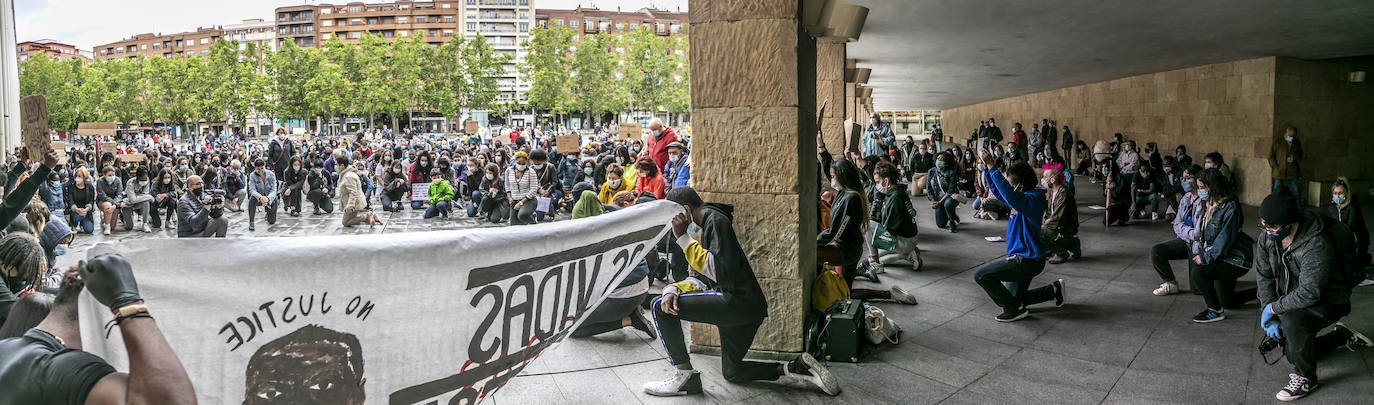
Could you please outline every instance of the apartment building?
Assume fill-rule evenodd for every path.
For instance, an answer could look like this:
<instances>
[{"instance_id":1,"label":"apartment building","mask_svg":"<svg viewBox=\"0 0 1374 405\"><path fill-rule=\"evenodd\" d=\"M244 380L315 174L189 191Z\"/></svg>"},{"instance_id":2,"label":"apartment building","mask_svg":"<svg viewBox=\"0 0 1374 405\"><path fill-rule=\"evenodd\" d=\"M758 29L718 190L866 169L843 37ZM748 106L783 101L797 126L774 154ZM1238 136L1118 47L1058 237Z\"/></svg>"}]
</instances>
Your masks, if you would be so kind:
<instances>
[{"instance_id":1,"label":"apartment building","mask_svg":"<svg viewBox=\"0 0 1374 405\"><path fill-rule=\"evenodd\" d=\"M195 55L207 55L211 44L224 35L221 27L213 27L200 27L195 31L164 35L160 33L144 33L112 43L96 46L93 51L97 60L106 60L128 58L139 56L181 57Z\"/></svg>"},{"instance_id":2,"label":"apartment building","mask_svg":"<svg viewBox=\"0 0 1374 405\"><path fill-rule=\"evenodd\" d=\"M21 63L40 52L44 52L51 58L62 60L78 59L85 63L89 63L93 60L87 52L78 49L72 45L61 43L51 39L42 39L38 40L21 42L17 44L17 57Z\"/></svg>"},{"instance_id":3,"label":"apartment building","mask_svg":"<svg viewBox=\"0 0 1374 405\"><path fill-rule=\"evenodd\" d=\"M248 44L253 44L259 49L275 49L277 45L276 38L276 23L262 19L244 19L241 23L235 24L230 24L222 26L223 36L226 40L232 40L239 41L239 49L245 49Z\"/></svg>"},{"instance_id":4,"label":"apartment building","mask_svg":"<svg viewBox=\"0 0 1374 405\"><path fill-rule=\"evenodd\" d=\"M592 7L581 7L572 10L540 9L536 11L536 26L569 27L575 31L575 41L583 36L601 33L619 34L635 30L642 26L649 26L659 35L685 34L688 26L688 12L680 10L671 11L649 8L642 8L636 11L602 10Z\"/></svg>"}]
</instances>

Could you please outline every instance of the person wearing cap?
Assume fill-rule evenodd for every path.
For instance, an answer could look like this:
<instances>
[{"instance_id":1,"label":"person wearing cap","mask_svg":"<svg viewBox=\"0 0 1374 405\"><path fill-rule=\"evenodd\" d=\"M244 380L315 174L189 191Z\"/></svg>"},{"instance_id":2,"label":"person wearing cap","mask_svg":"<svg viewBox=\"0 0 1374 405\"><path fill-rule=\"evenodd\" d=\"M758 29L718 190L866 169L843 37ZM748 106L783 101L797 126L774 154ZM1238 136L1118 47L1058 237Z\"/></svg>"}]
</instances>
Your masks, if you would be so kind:
<instances>
[{"instance_id":1,"label":"person wearing cap","mask_svg":"<svg viewBox=\"0 0 1374 405\"><path fill-rule=\"evenodd\" d=\"M423 218L428 219L440 216L447 218L450 211L454 194L453 189L449 182L443 176L443 171L438 168L430 169L430 181L428 189L428 201L430 205L423 214Z\"/></svg>"},{"instance_id":2,"label":"person wearing cap","mask_svg":"<svg viewBox=\"0 0 1374 405\"><path fill-rule=\"evenodd\" d=\"M668 157L668 163L664 171L664 178L666 185L665 192L674 188L685 187L689 185L690 181L690 165L688 157L688 149L680 142L673 142L667 145Z\"/></svg>"},{"instance_id":3,"label":"person wearing cap","mask_svg":"<svg viewBox=\"0 0 1374 405\"><path fill-rule=\"evenodd\" d=\"M1341 348L1368 347L1374 344L1371 340L1338 320L1351 312L1349 283L1340 267L1335 250L1326 236L1323 221L1314 213L1301 213L1296 196L1285 190L1278 190L1264 199L1260 207L1260 225L1264 230L1255 259L1259 299L1262 309L1260 324L1270 338L1282 339L1284 354L1294 369L1288 384L1275 395L1280 401L1290 401L1302 398L1318 388L1317 358ZM1318 332L1333 324L1334 328L1325 335L1317 336Z\"/></svg>"},{"instance_id":4,"label":"person wearing cap","mask_svg":"<svg viewBox=\"0 0 1374 405\"><path fill-rule=\"evenodd\" d=\"M260 158L253 161L253 172L249 175L248 194L248 212L249 230L254 232L256 211L259 206L263 207L266 219L269 226L276 222L278 203L278 187L275 172L266 168L266 161Z\"/></svg>"}]
</instances>

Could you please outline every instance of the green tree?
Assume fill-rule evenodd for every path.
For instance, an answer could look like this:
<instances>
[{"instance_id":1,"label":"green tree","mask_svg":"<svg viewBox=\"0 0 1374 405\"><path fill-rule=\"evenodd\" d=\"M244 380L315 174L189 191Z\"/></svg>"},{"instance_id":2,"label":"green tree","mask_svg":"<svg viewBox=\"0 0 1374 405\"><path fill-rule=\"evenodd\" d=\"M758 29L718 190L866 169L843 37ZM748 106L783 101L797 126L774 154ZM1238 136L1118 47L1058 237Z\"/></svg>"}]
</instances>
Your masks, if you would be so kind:
<instances>
[{"instance_id":1,"label":"green tree","mask_svg":"<svg viewBox=\"0 0 1374 405\"><path fill-rule=\"evenodd\" d=\"M222 114L219 118L224 122L226 131L232 122L245 122L252 109L255 93L252 61L240 55L235 42L228 41L221 38L211 44L206 60L206 67L211 78L215 80L209 92L211 102L219 107Z\"/></svg>"},{"instance_id":2,"label":"green tree","mask_svg":"<svg viewBox=\"0 0 1374 405\"><path fill-rule=\"evenodd\" d=\"M79 120L79 114L81 105L79 80L81 67L80 62L75 60L64 61L51 58L44 52L39 52L20 64L19 69L20 93L21 97L39 94L44 95L49 117L49 127L54 130L67 131L75 127Z\"/></svg>"},{"instance_id":3,"label":"green tree","mask_svg":"<svg viewBox=\"0 0 1374 405\"><path fill-rule=\"evenodd\" d=\"M675 63L672 78L666 85L665 99L663 104L667 111L673 115L690 112L691 108L690 99L690 64L688 38L684 35L674 35L668 39L669 47L672 54L672 59Z\"/></svg>"},{"instance_id":4,"label":"green tree","mask_svg":"<svg viewBox=\"0 0 1374 405\"><path fill-rule=\"evenodd\" d=\"M307 84L321 69L322 55L313 48L301 48L296 45L293 39L287 38L277 51L268 53L265 59L265 72L271 79L270 93L275 101L272 113L274 117L286 117L299 119L304 123L313 111L317 111L311 107L312 99L307 96L308 88Z\"/></svg>"},{"instance_id":5,"label":"green tree","mask_svg":"<svg viewBox=\"0 0 1374 405\"><path fill-rule=\"evenodd\" d=\"M563 114L569 110L569 94L568 87L570 80L571 62L570 53L573 31L566 27L540 27L531 31L530 38L524 44L527 54L521 68L521 74L532 84L526 94L529 105L532 109L549 111L555 114Z\"/></svg>"},{"instance_id":6,"label":"green tree","mask_svg":"<svg viewBox=\"0 0 1374 405\"><path fill-rule=\"evenodd\" d=\"M463 42L459 57L463 72L462 76L467 85L459 100L460 106L469 109L490 109L500 91L499 77L504 73L504 66L510 61L511 56L507 54L496 52L485 37L479 36Z\"/></svg>"},{"instance_id":7,"label":"green tree","mask_svg":"<svg viewBox=\"0 0 1374 405\"><path fill-rule=\"evenodd\" d=\"M574 51L571 66L576 75L571 81L571 104L573 110L585 112L588 120L596 117L598 122L603 114L615 112L621 104L621 89L614 75L619 58L614 51L618 41L608 33L599 33L583 38Z\"/></svg>"},{"instance_id":8,"label":"green tree","mask_svg":"<svg viewBox=\"0 0 1374 405\"><path fill-rule=\"evenodd\" d=\"M654 112L666 107L669 89L666 87L673 81L678 62L670 51L667 39L658 35L646 24L623 36L625 48L623 76L630 108L634 110Z\"/></svg>"},{"instance_id":9,"label":"green tree","mask_svg":"<svg viewBox=\"0 0 1374 405\"><path fill-rule=\"evenodd\" d=\"M327 112L342 113L345 118L350 114L360 114L366 111L371 124L371 112L361 100L361 90L365 74L362 68L362 55L359 47L342 41L336 36L325 42L323 64L336 66L343 80L340 88L344 90L338 94L341 99L341 108L335 110L333 105L318 105L311 109L322 113ZM342 130L343 120L339 122Z\"/></svg>"}]
</instances>

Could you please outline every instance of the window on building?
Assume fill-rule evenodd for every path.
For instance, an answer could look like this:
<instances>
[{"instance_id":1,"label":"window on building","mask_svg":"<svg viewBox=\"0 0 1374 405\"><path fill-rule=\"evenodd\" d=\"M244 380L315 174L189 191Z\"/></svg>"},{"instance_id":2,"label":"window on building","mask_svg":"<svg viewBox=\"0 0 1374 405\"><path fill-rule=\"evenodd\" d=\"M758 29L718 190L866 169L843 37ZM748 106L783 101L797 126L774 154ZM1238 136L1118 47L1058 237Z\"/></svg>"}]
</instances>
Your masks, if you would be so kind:
<instances>
[{"instance_id":1,"label":"window on building","mask_svg":"<svg viewBox=\"0 0 1374 405\"><path fill-rule=\"evenodd\" d=\"M359 39L361 36L361 31L356 31L348 33L349 37L350 38L355 39Z\"/></svg>"},{"instance_id":2,"label":"window on building","mask_svg":"<svg viewBox=\"0 0 1374 405\"><path fill-rule=\"evenodd\" d=\"M522 32L528 32L529 30L529 24L524 22L520 23L519 24L519 31Z\"/></svg>"},{"instance_id":3,"label":"window on building","mask_svg":"<svg viewBox=\"0 0 1374 405\"><path fill-rule=\"evenodd\" d=\"M301 18L306 20L313 19L313 12L309 11L306 11L301 14Z\"/></svg>"},{"instance_id":4,"label":"window on building","mask_svg":"<svg viewBox=\"0 0 1374 405\"><path fill-rule=\"evenodd\" d=\"M427 21L427 17L423 16L416 16L415 18L415 22L418 23L424 23Z\"/></svg>"},{"instance_id":5,"label":"window on building","mask_svg":"<svg viewBox=\"0 0 1374 405\"><path fill-rule=\"evenodd\" d=\"M392 38L394 35L394 31L384 31L381 33L383 38Z\"/></svg>"},{"instance_id":6,"label":"window on building","mask_svg":"<svg viewBox=\"0 0 1374 405\"><path fill-rule=\"evenodd\" d=\"M449 23L453 22L453 16L445 15L447 16L443 16L442 21L445 23Z\"/></svg>"},{"instance_id":7,"label":"window on building","mask_svg":"<svg viewBox=\"0 0 1374 405\"><path fill-rule=\"evenodd\" d=\"M321 22L322 26L328 27L333 26L333 21L331 20L324 20Z\"/></svg>"},{"instance_id":8,"label":"window on building","mask_svg":"<svg viewBox=\"0 0 1374 405\"><path fill-rule=\"evenodd\" d=\"M199 42L200 44L204 45L209 43L209 38L201 38Z\"/></svg>"},{"instance_id":9,"label":"window on building","mask_svg":"<svg viewBox=\"0 0 1374 405\"><path fill-rule=\"evenodd\" d=\"M362 24L362 20L360 19L351 19L349 22L350 25L360 25Z\"/></svg>"},{"instance_id":10,"label":"window on building","mask_svg":"<svg viewBox=\"0 0 1374 405\"><path fill-rule=\"evenodd\" d=\"M200 50L200 55L203 56L209 55L208 54L208 50L202 50L201 52Z\"/></svg>"},{"instance_id":11,"label":"window on building","mask_svg":"<svg viewBox=\"0 0 1374 405\"><path fill-rule=\"evenodd\" d=\"M616 23L615 26L617 31L623 31L624 27L624 23Z\"/></svg>"},{"instance_id":12,"label":"window on building","mask_svg":"<svg viewBox=\"0 0 1374 405\"><path fill-rule=\"evenodd\" d=\"M397 17L397 23L400 24L404 24L408 23L409 19L408 17Z\"/></svg>"},{"instance_id":13,"label":"window on building","mask_svg":"<svg viewBox=\"0 0 1374 405\"><path fill-rule=\"evenodd\" d=\"M348 12L352 13L361 12L362 8L361 6L349 6L348 8Z\"/></svg>"},{"instance_id":14,"label":"window on building","mask_svg":"<svg viewBox=\"0 0 1374 405\"><path fill-rule=\"evenodd\" d=\"M477 24L474 22L468 22L466 25L466 30L469 32L473 32L477 31Z\"/></svg>"},{"instance_id":15,"label":"window on building","mask_svg":"<svg viewBox=\"0 0 1374 405\"><path fill-rule=\"evenodd\" d=\"M443 29L443 36L448 37L453 36L454 33L453 30L449 29L445 29L444 31Z\"/></svg>"},{"instance_id":16,"label":"window on building","mask_svg":"<svg viewBox=\"0 0 1374 405\"><path fill-rule=\"evenodd\" d=\"M378 19L376 18L368 18L367 23L367 24L371 25L375 25L378 23Z\"/></svg>"},{"instance_id":17,"label":"window on building","mask_svg":"<svg viewBox=\"0 0 1374 405\"><path fill-rule=\"evenodd\" d=\"M313 25L305 25L303 29L304 32L308 33L313 32Z\"/></svg>"},{"instance_id":18,"label":"window on building","mask_svg":"<svg viewBox=\"0 0 1374 405\"><path fill-rule=\"evenodd\" d=\"M631 29L629 30L634 30L638 28L639 24L635 23L631 23L629 27Z\"/></svg>"},{"instance_id":19,"label":"window on building","mask_svg":"<svg viewBox=\"0 0 1374 405\"><path fill-rule=\"evenodd\" d=\"M331 33L323 33L322 35L322 39L325 40L327 40L331 39L333 34Z\"/></svg>"},{"instance_id":20,"label":"window on building","mask_svg":"<svg viewBox=\"0 0 1374 405\"><path fill-rule=\"evenodd\" d=\"M446 9L450 9L452 5L445 3L441 5L441 8Z\"/></svg>"},{"instance_id":21,"label":"window on building","mask_svg":"<svg viewBox=\"0 0 1374 405\"><path fill-rule=\"evenodd\" d=\"M529 15L528 12L522 12L518 13L518 18L522 20L524 20L528 19Z\"/></svg>"},{"instance_id":22,"label":"window on building","mask_svg":"<svg viewBox=\"0 0 1374 405\"><path fill-rule=\"evenodd\" d=\"M409 33L410 32L406 30L402 30L401 32L400 30L400 37L404 38L408 37Z\"/></svg>"},{"instance_id":23,"label":"window on building","mask_svg":"<svg viewBox=\"0 0 1374 405\"><path fill-rule=\"evenodd\" d=\"M332 7L324 7L319 9L320 14L331 14L333 10Z\"/></svg>"},{"instance_id":24,"label":"window on building","mask_svg":"<svg viewBox=\"0 0 1374 405\"><path fill-rule=\"evenodd\" d=\"M160 49L160 43L153 43L152 46L153 49Z\"/></svg>"},{"instance_id":25,"label":"window on building","mask_svg":"<svg viewBox=\"0 0 1374 405\"><path fill-rule=\"evenodd\" d=\"M382 24L393 24L395 21L393 17L383 17L381 21Z\"/></svg>"}]
</instances>

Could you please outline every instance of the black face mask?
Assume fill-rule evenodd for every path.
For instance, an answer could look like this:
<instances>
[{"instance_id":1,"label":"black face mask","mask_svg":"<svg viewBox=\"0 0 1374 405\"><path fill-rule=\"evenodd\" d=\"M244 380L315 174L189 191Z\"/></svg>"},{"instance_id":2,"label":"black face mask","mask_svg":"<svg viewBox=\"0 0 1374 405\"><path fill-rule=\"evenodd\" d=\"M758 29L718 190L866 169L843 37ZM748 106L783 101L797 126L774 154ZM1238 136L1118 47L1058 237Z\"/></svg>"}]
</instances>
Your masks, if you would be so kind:
<instances>
[{"instance_id":1,"label":"black face mask","mask_svg":"<svg viewBox=\"0 0 1374 405\"><path fill-rule=\"evenodd\" d=\"M19 277L12 277L10 276L2 270L0 270L0 276L3 276L3 281L12 294L18 294L22 290L27 287L27 282Z\"/></svg>"}]
</instances>

